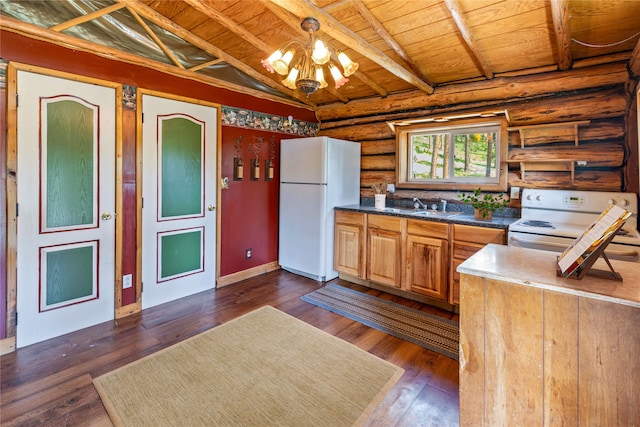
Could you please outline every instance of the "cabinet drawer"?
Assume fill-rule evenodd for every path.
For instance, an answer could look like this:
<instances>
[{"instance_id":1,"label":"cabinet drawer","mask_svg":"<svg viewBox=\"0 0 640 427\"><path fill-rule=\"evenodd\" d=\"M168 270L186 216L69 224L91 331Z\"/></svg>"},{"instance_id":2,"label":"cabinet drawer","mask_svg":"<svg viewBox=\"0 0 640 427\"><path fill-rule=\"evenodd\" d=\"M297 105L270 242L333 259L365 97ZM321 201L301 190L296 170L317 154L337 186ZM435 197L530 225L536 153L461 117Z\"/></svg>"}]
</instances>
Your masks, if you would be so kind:
<instances>
[{"instance_id":1,"label":"cabinet drawer","mask_svg":"<svg viewBox=\"0 0 640 427\"><path fill-rule=\"evenodd\" d=\"M348 225L360 226L364 226L365 222L365 214L356 212L336 211L335 214L335 222Z\"/></svg>"},{"instance_id":2,"label":"cabinet drawer","mask_svg":"<svg viewBox=\"0 0 640 427\"><path fill-rule=\"evenodd\" d=\"M369 229L376 229L378 228L386 230L400 233L402 230L402 224L405 220L401 218L397 217L381 215L368 215L367 225Z\"/></svg>"},{"instance_id":3,"label":"cabinet drawer","mask_svg":"<svg viewBox=\"0 0 640 427\"><path fill-rule=\"evenodd\" d=\"M489 243L504 244L506 243L506 235L505 230L485 227L469 226L457 224L453 224L453 240L480 243L484 245Z\"/></svg>"},{"instance_id":4,"label":"cabinet drawer","mask_svg":"<svg viewBox=\"0 0 640 427\"><path fill-rule=\"evenodd\" d=\"M448 240L448 223L443 223L430 221L420 220L413 220L409 219L407 223L407 233L412 235L432 237Z\"/></svg>"},{"instance_id":5,"label":"cabinet drawer","mask_svg":"<svg viewBox=\"0 0 640 427\"><path fill-rule=\"evenodd\" d=\"M477 243L473 243L453 241L452 246L452 257L460 259L466 259L474 254L485 246L485 244Z\"/></svg>"}]
</instances>

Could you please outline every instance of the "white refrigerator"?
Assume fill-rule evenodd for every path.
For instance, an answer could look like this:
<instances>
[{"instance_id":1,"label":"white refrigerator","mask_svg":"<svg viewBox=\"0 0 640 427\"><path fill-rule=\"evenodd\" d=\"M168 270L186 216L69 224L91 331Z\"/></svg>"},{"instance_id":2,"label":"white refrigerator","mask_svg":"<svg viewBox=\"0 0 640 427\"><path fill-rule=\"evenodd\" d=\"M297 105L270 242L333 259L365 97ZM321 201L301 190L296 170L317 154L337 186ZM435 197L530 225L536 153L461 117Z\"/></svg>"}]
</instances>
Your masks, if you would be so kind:
<instances>
[{"instance_id":1,"label":"white refrigerator","mask_svg":"<svg viewBox=\"0 0 640 427\"><path fill-rule=\"evenodd\" d=\"M279 216L279 264L285 270L320 281L327 281L335 278L339 275L333 268L334 224L334 207L360 203L360 143L340 140L327 137L311 137L282 140L280 147L280 193Z\"/></svg>"}]
</instances>

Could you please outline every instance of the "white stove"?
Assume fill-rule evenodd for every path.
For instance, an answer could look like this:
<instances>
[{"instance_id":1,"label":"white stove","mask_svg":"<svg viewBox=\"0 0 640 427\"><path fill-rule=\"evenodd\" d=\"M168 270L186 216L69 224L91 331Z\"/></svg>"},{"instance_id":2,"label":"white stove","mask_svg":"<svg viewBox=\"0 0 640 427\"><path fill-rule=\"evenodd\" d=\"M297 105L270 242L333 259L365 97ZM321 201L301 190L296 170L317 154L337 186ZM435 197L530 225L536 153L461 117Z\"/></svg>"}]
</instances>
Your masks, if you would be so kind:
<instances>
[{"instance_id":1,"label":"white stove","mask_svg":"<svg viewBox=\"0 0 640 427\"><path fill-rule=\"evenodd\" d=\"M640 234L637 229L638 199L636 193L603 192L560 190L547 190L525 189L523 191L521 219L510 225L508 235L508 245L526 247L557 252L562 252L593 223L604 210L611 205L617 205L631 212L632 214L604 251L610 259L619 259L634 262L640 262Z\"/></svg>"}]
</instances>

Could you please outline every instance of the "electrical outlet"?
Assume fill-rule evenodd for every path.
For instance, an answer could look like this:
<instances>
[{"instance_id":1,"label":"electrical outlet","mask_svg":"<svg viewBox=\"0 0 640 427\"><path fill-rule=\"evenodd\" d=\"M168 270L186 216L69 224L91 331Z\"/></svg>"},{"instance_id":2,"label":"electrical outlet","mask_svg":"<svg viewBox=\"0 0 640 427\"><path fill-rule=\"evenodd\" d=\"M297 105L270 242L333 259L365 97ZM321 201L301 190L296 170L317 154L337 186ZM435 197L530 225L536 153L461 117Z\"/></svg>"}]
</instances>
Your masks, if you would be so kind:
<instances>
[{"instance_id":1,"label":"electrical outlet","mask_svg":"<svg viewBox=\"0 0 640 427\"><path fill-rule=\"evenodd\" d=\"M128 274L123 276L123 282L122 287L123 289L127 289L132 287L132 274Z\"/></svg>"},{"instance_id":2,"label":"electrical outlet","mask_svg":"<svg viewBox=\"0 0 640 427\"><path fill-rule=\"evenodd\" d=\"M520 187L511 187L510 192L510 198L513 199L519 199L520 189Z\"/></svg>"},{"instance_id":3,"label":"electrical outlet","mask_svg":"<svg viewBox=\"0 0 640 427\"><path fill-rule=\"evenodd\" d=\"M246 258L249 259L252 257L252 252L251 248L247 248L249 249L246 249Z\"/></svg>"}]
</instances>

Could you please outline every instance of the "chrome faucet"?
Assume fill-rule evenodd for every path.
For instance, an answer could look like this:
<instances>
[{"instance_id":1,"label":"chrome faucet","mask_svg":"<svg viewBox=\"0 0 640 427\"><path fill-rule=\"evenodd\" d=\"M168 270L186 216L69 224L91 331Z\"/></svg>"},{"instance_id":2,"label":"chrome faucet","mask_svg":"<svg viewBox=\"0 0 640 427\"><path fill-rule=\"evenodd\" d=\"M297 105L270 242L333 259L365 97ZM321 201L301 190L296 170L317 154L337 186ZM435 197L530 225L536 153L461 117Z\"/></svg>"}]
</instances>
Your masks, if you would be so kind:
<instances>
[{"instance_id":1,"label":"chrome faucet","mask_svg":"<svg viewBox=\"0 0 640 427\"><path fill-rule=\"evenodd\" d=\"M445 200L441 200L442 206L442 212L445 213L446 211L447 201Z\"/></svg>"},{"instance_id":2,"label":"chrome faucet","mask_svg":"<svg viewBox=\"0 0 640 427\"><path fill-rule=\"evenodd\" d=\"M414 197L413 200L414 204L414 208L417 209L421 208L423 209L427 209L427 206L419 199Z\"/></svg>"}]
</instances>

